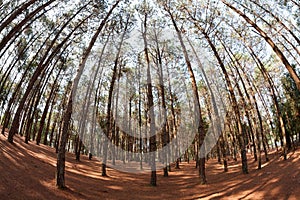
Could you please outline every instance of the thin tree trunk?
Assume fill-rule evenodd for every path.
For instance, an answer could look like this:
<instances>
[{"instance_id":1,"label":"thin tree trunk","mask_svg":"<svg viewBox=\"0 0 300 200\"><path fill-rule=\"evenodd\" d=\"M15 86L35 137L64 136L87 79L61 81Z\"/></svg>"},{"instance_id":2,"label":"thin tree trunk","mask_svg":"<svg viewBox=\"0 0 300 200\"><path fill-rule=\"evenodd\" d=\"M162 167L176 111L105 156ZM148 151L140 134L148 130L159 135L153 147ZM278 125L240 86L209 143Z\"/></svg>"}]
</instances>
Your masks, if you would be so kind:
<instances>
[{"instance_id":1,"label":"thin tree trunk","mask_svg":"<svg viewBox=\"0 0 300 200\"><path fill-rule=\"evenodd\" d=\"M234 92L230 79L225 66L215 46L211 40L209 36L202 27L201 27L194 21L195 26L201 31L208 43L214 53L215 57L216 57L220 67L225 77L225 80L230 94L230 98L232 102L233 109L236 117L237 123L238 136L238 140L241 152L242 160L242 170L244 174L248 174L248 168L246 151L245 142L246 136L242 126L241 117L237 101Z\"/></svg>"},{"instance_id":2,"label":"thin tree trunk","mask_svg":"<svg viewBox=\"0 0 300 200\"><path fill-rule=\"evenodd\" d=\"M226 158L225 141L222 133L221 124L221 117L218 110L216 100L215 93L214 93L212 88L205 71L198 55L193 45L189 39L187 37L188 42L192 49L194 54L196 57L197 62L200 68L207 86L210 94L213 107L213 114L215 115L216 121L215 127L216 126L217 135L219 135L220 139L219 143L221 147L221 149L223 160L224 172L227 172L228 170L227 157Z\"/></svg>"},{"instance_id":3,"label":"thin tree trunk","mask_svg":"<svg viewBox=\"0 0 300 200\"><path fill-rule=\"evenodd\" d=\"M90 42L88 47L85 51L83 55L82 60L80 64L75 78L71 87L71 92L68 98L66 111L65 111L63 119L62 128L62 133L60 137L60 142L57 157L56 181L56 186L60 188L64 188L65 186L65 157L66 145L68 140L69 134L69 128L72 111L73 98L76 94L78 85L85 66L86 62L91 51L97 39L101 32L109 17L117 6L121 0L117 0L115 4L114 4L101 22L97 30L93 36Z\"/></svg>"},{"instance_id":4,"label":"thin tree trunk","mask_svg":"<svg viewBox=\"0 0 300 200\"><path fill-rule=\"evenodd\" d=\"M112 126L111 122L112 118L112 110L111 112L112 104L113 92L116 79L117 79L117 70L118 68L121 50L126 32L128 27L129 19L131 17L127 16L127 20L125 26L117 51L116 58L114 62L113 73L112 78L110 84L108 96L108 100L106 116L106 124L105 137L103 147L103 153L102 172L102 176L107 176L106 167L107 157L108 143L108 139L110 139L110 133Z\"/></svg>"},{"instance_id":5,"label":"thin tree trunk","mask_svg":"<svg viewBox=\"0 0 300 200\"><path fill-rule=\"evenodd\" d=\"M153 187L157 185L156 169L156 165L155 158L157 146L156 141L155 124L154 105L152 87L151 69L150 64L149 54L147 38L147 23L148 15L147 11L145 11L144 16L143 26L144 30L142 34L144 43L144 49L145 57L147 68L147 100L148 104L147 105L147 109L149 112L149 116L148 120L150 124L150 152L149 150L150 156L151 176L150 183Z\"/></svg>"},{"instance_id":6,"label":"thin tree trunk","mask_svg":"<svg viewBox=\"0 0 300 200\"><path fill-rule=\"evenodd\" d=\"M190 76L190 78L192 86L194 98L195 109L194 114L195 112L195 118L198 123L197 131L199 139L199 148L203 149L202 145L205 137L205 131L203 126L203 122L201 110L200 106L198 90L196 80L194 74L188 54L187 50L183 41L182 35L172 14L169 8L165 7L165 9L168 13L171 19L173 25L175 29L182 48L185 60ZM200 183L202 184L206 184L207 180L206 181L205 168L205 151L201 151L203 152L200 152L199 163L199 167Z\"/></svg>"},{"instance_id":7,"label":"thin tree trunk","mask_svg":"<svg viewBox=\"0 0 300 200\"><path fill-rule=\"evenodd\" d=\"M56 97L56 93L52 99L52 101L50 111L49 113L47 122L45 132L43 143L45 145L47 145L48 138L50 127L51 122L54 108L55 104ZM51 144L50 142L50 144L49 147ZM50 136L51 138L51 135ZM53 138L53 135L52 136Z\"/></svg>"},{"instance_id":8,"label":"thin tree trunk","mask_svg":"<svg viewBox=\"0 0 300 200\"><path fill-rule=\"evenodd\" d=\"M292 66L291 66L289 62L282 52L269 36L268 36L266 32L265 32L253 21L241 11L236 8L226 1L224 0L222 0L223 3L246 20L252 27L256 29L260 35L261 36L262 36L271 47L276 54L285 66L291 76L294 80L299 91L300 91L300 81L299 77Z\"/></svg>"},{"instance_id":9,"label":"thin tree trunk","mask_svg":"<svg viewBox=\"0 0 300 200\"><path fill-rule=\"evenodd\" d=\"M27 67L23 74L22 75L21 79L15 88L11 98L10 99L8 103L7 108L4 115L3 124L2 134L4 134L4 129L8 127L10 121L12 109L14 101L18 100L17 95L19 94L19 90L20 90L22 85L26 79L26 77L30 70L30 67ZM38 56L39 54L46 44L51 35L50 33L49 35L44 42L40 47L37 52L34 56L33 58L28 65L29 66L31 66L31 65Z\"/></svg>"},{"instance_id":10,"label":"thin tree trunk","mask_svg":"<svg viewBox=\"0 0 300 200\"><path fill-rule=\"evenodd\" d=\"M14 117L10 131L9 130L8 141L13 144L13 138L14 134L18 132L19 126L19 122L20 114L28 97L31 92L33 88L35 83L40 75L45 71L55 55L60 51L64 44L68 42L68 41L75 31L76 30L80 27L87 18L86 18L78 24L71 32L52 52L46 61L46 58L52 47L54 46L55 42L59 35L59 33L58 33L54 39L53 39L51 44L44 55L35 71L32 76L28 84L24 94L19 104ZM64 27L58 31L62 32L64 28Z\"/></svg>"},{"instance_id":11,"label":"thin tree trunk","mask_svg":"<svg viewBox=\"0 0 300 200\"><path fill-rule=\"evenodd\" d=\"M283 156L286 161L287 157L287 143L285 126L283 121L282 114L280 109L278 100L277 99L277 95L276 95L273 82L269 76L262 62L254 52L252 48L250 46L249 48L251 52L251 55L255 58L258 63L257 64L264 78L268 83L268 88L271 94L274 104L275 110L279 125L279 130L282 141L283 152Z\"/></svg>"},{"instance_id":12,"label":"thin tree trunk","mask_svg":"<svg viewBox=\"0 0 300 200\"><path fill-rule=\"evenodd\" d=\"M19 15L30 6L34 4L37 0L31 0L27 2L17 9L12 13L11 14L6 20L1 23L0 27L0 31L1 33L3 29L7 26Z\"/></svg>"},{"instance_id":13,"label":"thin tree trunk","mask_svg":"<svg viewBox=\"0 0 300 200\"><path fill-rule=\"evenodd\" d=\"M56 0L51 0L49 1L37 8L26 16L23 20L12 29L10 31L1 41L0 44L0 51L4 48L9 41L24 25L28 22L37 14L42 10L46 8L48 6L52 4Z\"/></svg>"},{"instance_id":14,"label":"thin tree trunk","mask_svg":"<svg viewBox=\"0 0 300 200\"><path fill-rule=\"evenodd\" d=\"M42 116L40 121L40 125L37 135L36 144L39 145L41 138L42 133L44 129L45 122L49 107L53 97L56 90L57 84L56 86L59 76L60 78L60 73L62 69L63 68L61 68L58 73L58 74L55 79L48 98L46 102Z\"/></svg>"},{"instance_id":15,"label":"thin tree trunk","mask_svg":"<svg viewBox=\"0 0 300 200\"><path fill-rule=\"evenodd\" d=\"M167 119L167 110L165 94L164 79L162 59L162 55L163 51L161 51L159 46L157 33L155 29L154 32L156 48L156 59L158 69L159 85L159 90L161 98L162 108L162 117L161 121L163 122L162 129L161 139L162 143L162 148L163 164L165 165L163 169L164 173L164 177L168 177L168 167L167 169L168 161L168 155L167 148L169 147L166 147L168 143L169 139L169 134L167 131L168 128L166 127L168 126Z\"/></svg>"}]
</instances>

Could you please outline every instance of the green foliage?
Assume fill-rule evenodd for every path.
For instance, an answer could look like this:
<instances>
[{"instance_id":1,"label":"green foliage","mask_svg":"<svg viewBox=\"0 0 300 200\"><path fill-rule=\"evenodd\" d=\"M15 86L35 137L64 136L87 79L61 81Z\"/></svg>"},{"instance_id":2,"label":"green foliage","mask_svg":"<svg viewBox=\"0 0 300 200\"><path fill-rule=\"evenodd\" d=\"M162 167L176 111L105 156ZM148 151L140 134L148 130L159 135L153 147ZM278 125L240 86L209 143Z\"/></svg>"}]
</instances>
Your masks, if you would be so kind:
<instances>
[{"instance_id":1,"label":"green foliage","mask_svg":"<svg viewBox=\"0 0 300 200\"><path fill-rule=\"evenodd\" d=\"M284 90L285 100L282 106L283 111L284 113L284 117L287 130L291 135L294 135L300 132L300 92L297 88L295 83L291 77L288 73L285 73L281 80L282 84Z\"/></svg>"}]
</instances>

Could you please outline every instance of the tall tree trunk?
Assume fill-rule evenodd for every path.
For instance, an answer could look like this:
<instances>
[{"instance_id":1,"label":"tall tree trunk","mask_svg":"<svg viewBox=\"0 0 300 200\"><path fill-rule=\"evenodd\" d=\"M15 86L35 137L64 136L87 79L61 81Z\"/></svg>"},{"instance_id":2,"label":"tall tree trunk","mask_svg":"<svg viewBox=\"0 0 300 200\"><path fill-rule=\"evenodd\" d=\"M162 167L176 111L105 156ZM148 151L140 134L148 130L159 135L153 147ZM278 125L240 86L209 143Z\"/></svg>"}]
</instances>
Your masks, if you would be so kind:
<instances>
[{"instance_id":1,"label":"tall tree trunk","mask_svg":"<svg viewBox=\"0 0 300 200\"><path fill-rule=\"evenodd\" d=\"M150 124L150 133L149 131L150 137L150 150L149 152L150 156L151 176L150 183L153 187L157 185L156 180L157 182L156 171L156 164L155 159L157 146L156 141L155 119L154 109L154 105L152 87L151 69L150 62L148 46L147 35L147 24L148 14L146 10L145 11L144 15L143 28L144 30L142 34L144 43L144 49L145 57L147 68L147 100L148 104L147 105L147 109L149 112L149 116L148 120ZM144 4L145 8L147 6L145 2L144 0Z\"/></svg>"},{"instance_id":2,"label":"tall tree trunk","mask_svg":"<svg viewBox=\"0 0 300 200\"><path fill-rule=\"evenodd\" d=\"M48 110L50 106L50 104L52 100L56 90L58 78L60 77L60 73L62 69L63 68L61 68L58 73L58 74L55 79L48 98L46 102L42 116L40 121L40 125L37 135L36 144L39 145L41 139L42 133L44 129L45 122L47 114L48 114Z\"/></svg>"},{"instance_id":3,"label":"tall tree trunk","mask_svg":"<svg viewBox=\"0 0 300 200\"><path fill-rule=\"evenodd\" d=\"M190 46L191 46L193 52L196 57L196 60L198 64L203 75L204 79L209 91L210 96L211 94L211 99L213 107L213 113L216 119L215 126L216 133L220 138L219 145L220 143L222 155L223 160L224 172L227 172L228 170L228 166L227 162L225 146L225 142L222 132L221 124L221 120L222 116L220 116L217 106L216 98L212 88L205 71L203 66L197 53L191 41L187 38L188 41Z\"/></svg>"},{"instance_id":4,"label":"tall tree trunk","mask_svg":"<svg viewBox=\"0 0 300 200\"><path fill-rule=\"evenodd\" d=\"M46 44L51 35L50 33L38 50L32 59L29 63L27 68L25 70L19 82L15 88L13 94L12 92L12 96L9 101L7 105L7 107L4 115L3 124L2 134L4 134L4 129L8 127L12 113L12 109L14 101L18 100L17 95L19 94L19 90L20 90L22 85L26 79L26 77L30 70L30 67L34 61L38 56L39 54L42 50Z\"/></svg>"},{"instance_id":5,"label":"tall tree trunk","mask_svg":"<svg viewBox=\"0 0 300 200\"><path fill-rule=\"evenodd\" d=\"M256 112L258 117L260 129L260 135L261 133L263 147L264 149L266 162L268 162L269 161L268 154L266 146L266 143L264 131L262 118L260 110L255 96L255 92L254 91L259 94L261 100L268 116L269 116L269 119L271 119L264 99L258 90L255 84L254 85L254 81L250 81L249 76L238 60L236 58L236 61L238 64L240 68L236 68L236 71L242 83L244 90L249 101L250 103L251 101L251 99L249 93L248 93L246 88L245 81L248 83L249 88L252 99L254 103ZM236 29L234 28L237 34L238 33L241 38L243 37L241 33ZM248 50L249 51L253 53L250 46L245 45ZM239 69L242 71L245 78L245 80L243 79ZM271 122L270 127L271 125L271 129L273 132L273 127ZM255 58L255 55L253 55L251 56Z\"/></svg>"},{"instance_id":6,"label":"tall tree trunk","mask_svg":"<svg viewBox=\"0 0 300 200\"><path fill-rule=\"evenodd\" d=\"M230 97L235 115L236 116L238 135L238 140L241 152L242 162L242 169L243 173L247 174L248 172L248 168L246 151L245 142L246 136L242 126L241 117L236 97L228 74L225 66L216 48L206 31L196 23L195 19L193 19L195 25L204 36L213 52L225 77L225 79L230 95Z\"/></svg>"},{"instance_id":7,"label":"tall tree trunk","mask_svg":"<svg viewBox=\"0 0 300 200\"><path fill-rule=\"evenodd\" d=\"M130 18L130 16L127 16L127 20L125 26L120 42L118 46L116 57L114 62L113 73L109 88L108 99L106 117L106 126L104 142L103 147L103 153L102 172L102 176L107 176L106 168L107 156L108 145L108 141L110 138L110 133L112 129L112 121L111 123L112 117L112 107L113 93L115 82L117 78L117 73L118 65L120 64L119 62L121 50L126 32L127 30Z\"/></svg>"},{"instance_id":8,"label":"tall tree trunk","mask_svg":"<svg viewBox=\"0 0 300 200\"><path fill-rule=\"evenodd\" d=\"M2 30L6 27L19 15L27 9L28 9L28 7L34 4L37 0L31 0L27 2L17 9L12 13L11 14L6 20L1 23L0 28L0 32L2 32Z\"/></svg>"},{"instance_id":9,"label":"tall tree trunk","mask_svg":"<svg viewBox=\"0 0 300 200\"><path fill-rule=\"evenodd\" d=\"M267 82L268 84L268 88L271 94L274 104L276 116L278 120L279 126L279 132L282 140L283 156L286 161L287 157L287 137L284 122L282 116L282 112L281 112L279 104L276 93L275 92L275 87L272 80L271 79L262 62L255 53L252 48L252 47L249 46L249 50L251 51L251 54L258 63L257 64L264 78Z\"/></svg>"},{"instance_id":10,"label":"tall tree trunk","mask_svg":"<svg viewBox=\"0 0 300 200\"><path fill-rule=\"evenodd\" d=\"M104 19L101 22L97 30L93 36L90 42L88 47L85 51L83 55L82 60L78 68L78 70L75 78L71 87L71 91L69 97L68 96L67 106L66 110L64 114L62 126L62 134L61 132L59 147L57 157L56 181L56 186L60 188L64 188L65 186L65 159L66 145L68 140L69 132L70 118L71 120L72 110L73 98L76 94L79 82L89 55L96 41L108 19L112 13L115 8L116 8L120 1L121 0L117 0L106 15Z\"/></svg>"},{"instance_id":11,"label":"tall tree trunk","mask_svg":"<svg viewBox=\"0 0 300 200\"><path fill-rule=\"evenodd\" d=\"M51 50L60 34L63 30L66 25L61 28L59 32L56 36L52 41L50 45L46 51L44 55L32 76L29 82L22 98L15 113L15 114L8 137L8 141L13 144L13 138L14 134L18 132L19 126L19 122L20 114L28 97L32 90L39 76L45 71L52 60L56 54L60 51L64 44L68 42L68 41L75 31L76 30L80 27L87 18L86 18L78 24L61 43L57 45L50 55L46 61L46 59Z\"/></svg>"},{"instance_id":12,"label":"tall tree trunk","mask_svg":"<svg viewBox=\"0 0 300 200\"><path fill-rule=\"evenodd\" d=\"M40 6L30 13L18 24L13 28L10 31L1 41L0 44L0 51L4 48L9 41L18 31L22 29L22 27L34 17L42 10L46 8L48 6L52 4L56 0L51 0Z\"/></svg>"},{"instance_id":13,"label":"tall tree trunk","mask_svg":"<svg viewBox=\"0 0 300 200\"><path fill-rule=\"evenodd\" d=\"M45 145L47 145L49 132L50 130L50 126L52 118L53 112L55 106L55 102L57 94L56 93L52 99L52 101L50 111L48 117L48 119L46 125L45 133L43 143ZM50 138L54 136L53 135L51 136L50 134ZM48 146L51 146L51 142L50 145Z\"/></svg>"},{"instance_id":14,"label":"tall tree trunk","mask_svg":"<svg viewBox=\"0 0 300 200\"><path fill-rule=\"evenodd\" d=\"M169 139L169 133L167 132L168 128L167 129L168 124L167 117L167 110L165 93L164 78L163 69L162 56L163 50L160 49L159 44L158 38L156 30L154 30L154 34L156 47L156 59L158 69L159 85L159 92L161 97L162 111L162 117L161 121L163 122L162 129L161 139L162 143L162 152L164 168L163 169L164 173L164 177L168 177L168 167L167 169L168 161L168 147L167 147Z\"/></svg>"},{"instance_id":15,"label":"tall tree trunk","mask_svg":"<svg viewBox=\"0 0 300 200\"><path fill-rule=\"evenodd\" d=\"M239 84L236 85L237 89L242 101L246 116L249 125L250 137L248 138L252 138L252 142L254 153L254 157L255 161L258 161L258 169L261 169L261 150L260 145L261 147L259 132L258 134L257 125L255 119L253 119L253 125L250 117L251 113L248 110L248 106L241 90ZM232 63L232 67L230 68L231 70L232 74L233 72L232 68L234 68L238 71L238 67L242 67L239 62L239 61L234 58L233 59L234 55L230 49L226 47L222 40L219 38L218 38L222 44L222 45L229 57ZM244 90L250 106L252 108L250 97L245 87L243 80L241 76L239 76L243 86L244 86ZM256 133L257 145L256 144L255 135L254 137L254 132ZM235 82L237 83L239 81L234 77ZM257 146L258 151L257 153L256 148ZM238 74L240 73L238 72L237 72ZM235 65L237 64L238 66ZM258 157L257 155L258 153Z\"/></svg>"},{"instance_id":16,"label":"tall tree trunk","mask_svg":"<svg viewBox=\"0 0 300 200\"><path fill-rule=\"evenodd\" d=\"M252 94L252 98L254 102L256 112L258 117L259 125L259 131L258 129L256 130L257 134L256 136L258 141L258 146L262 142L265 154L266 163L268 160L269 162L266 146L264 140L265 140L262 119L258 105L252 87L250 87L250 90ZM251 99L246 87L245 82L245 81L240 73L239 69L242 69L243 71L243 68L241 64L238 59L236 59L230 49L227 49L229 52L235 59L235 62L239 65L234 67L241 81L245 93L247 98L250 103L251 108L254 109L253 105L251 103ZM251 113L255 127L257 127L256 122L254 118ZM247 81L248 77L248 76L244 72ZM262 141L260 141L260 135L262 139ZM259 150L260 151L260 147L258 147L258 152ZM260 153L260 152L259 152L259 156L261 156ZM261 168L259 164L259 169ZM249 82L248 82L249 84L251 83ZM254 147L255 149L255 146Z\"/></svg>"},{"instance_id":17,"label":"tall tree trunk","mask_svg":"<svg viewBox=\"0 0 300 200\"><path fill-rule=\"evenodd\" d=\"M204 150L202 146L205 136L205 131L204 129L202 115L201 110L197 85L193 70L192 68L190 59L185 45L183 41L182 34L178 27L175 19L170 10L171 9L166 6L165 5L165 9L168 13L177 34L181 47L182 48L185 60L190 76L190 81L191 81L194 98L195 109L194 114L195 112L195 118L198 123L197 131L199 139L199 150L200 148ZM207 180L206 181L205 168L205 151L201 151L203 152L200 152L199 163L199 167L200 183L202 184L206 184Z\"/></svg>"},{"instance_id":18,"label":"tall tree trunk","mask_svg":"<svg viewBox=\"0 0 300 200\"><path fill-rule=\"evenodd\" d=\"M140 168L142 171L143 167L143 155L144 149L143 145L142 130L142 112L141 105L142 107L142 102L141 81L141 76L138 76L138 117L139 123L138 121L139 127L139 138L140 147L139 145L140 151ZM136 66L138 66L138 73L141 74L141 65L140 63Z\"/></svg>"},{"instance_id":19,"label":"tall tree trunk","mask_svg":"<svg viewBox=\"0 0 300 200\"><path fill-rule=\"evenodd\" d=\"M250 25L257 30L261 37L263 37L273 50L285 66L291 76L294 80L299 91L300 91L300 81L299 77L292 66L290 64L288 60L284 55L282 52L269 36L268 36L266 32L265 32L253 21L246 15L241 11L236 8L225 0L222 0L223 3L246 20L246 22L250 24Z\"/></svg>"}]
</instances>

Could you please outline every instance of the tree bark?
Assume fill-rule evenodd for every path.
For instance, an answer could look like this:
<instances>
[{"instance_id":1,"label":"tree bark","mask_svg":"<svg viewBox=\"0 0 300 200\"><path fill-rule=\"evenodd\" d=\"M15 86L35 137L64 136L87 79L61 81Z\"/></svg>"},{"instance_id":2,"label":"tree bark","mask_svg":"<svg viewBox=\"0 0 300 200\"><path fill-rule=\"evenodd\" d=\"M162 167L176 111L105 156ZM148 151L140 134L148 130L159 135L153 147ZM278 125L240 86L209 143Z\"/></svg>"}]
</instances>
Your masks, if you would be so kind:
<instances>
[{"instance_id":1,"label":"tree bark","mask_svg":"<svg viewBox=\"0 0 300 200\"><path fill-rule=\"evenodd\" d=\"M233 109L236 117L237 123L238 136L238 140L241 152L242 160L242 170L244 174L248 174L248 168L246 151L245 142L246 136L242 126L241 117L238 105L230 79L225 66L215 46L211 40L209 36L204 29L197 24L195 20L194 23L195 25L204 36L213 52L225 77L225 80L229 91Z\"/></svg>"},{"instance_id":2,"label":"tree bark","mask_svg":"<svg viewBox=\"0 0 300 200\"><path fill-rule=\"evenodd\" d=\"M0 50L2 50L13 36L28 22L37 14L42 10L46 8L48 6L52 4L56 0L50 0L36 9L32 12L27 15L25 19L24 19L18 24L2 39L0 43Z\"/></svg>"},{"instance_id":3,"label":"tree bark","mask_svg":"<svg viewBox=\"0 0 300 200\"><path fill-rule=\"evenodd\" d=\"M156 168L155 156L157 147L156 140L155 120L154 107L153 94L152 89L152 85L151 70L148 45L147 36L147 24L148 14L146 10L146 4L144 1L145 5L144 17L143 26L144 30L142 34L143 38L144 46L144 51L147 68L147 100L148 104L147 105L147 110L149 111L149 115L148 120L150 124L150 152L149 150L150 158L151 174L150 185L155 186L157 185Z\"/></svg>"},{"instance_id":4,"label":"tree bark","mask_svg":"<svg viewBox=\"0 0 300 200\"><path fill-rule=\"evenodd\" d=\"M19 15L30 6L34 4L37 0L31 0L29 1L24 4L19 8L14 11L6 20L1 23L0 28L0 32L8 25Z\"/></svg>"},{"instance_id":5,"label":"tree bark","mask_svg":"<svg viewBox=\"0 0 300 200\"><path fill-rule=\"evenodd\" d=\"M108 140L111 139L110 133L112 129L112 121L111 123L112 117L112 110L113 92L115 83L117 79L117 70L118 68L121 51L121 50L124 40L125 35L128 27L129 21L129 16L127 16L127 19L123 33L121 36L121 38L120 42L118 46L116 57L114 62L113 73L112 78L110 84L108 96L108 100L106 116L106 128L104 141L103 152L102 172L102 176L107 176L106 168L107 156L108 144Z\"/></svg>"},{"instance_id":6,"label":"tree bark","mask_svg":"<svg viewBox=\"0 0 300 200\"><path fill-rule=\"evenodd\" d=\"M30 94L35 83L39 76L45 71L55 55L60 51L64 44L68 42L68 41L75 31L76 30L80 27L87 18L86 18L78 24L61 43L57 45L50 55L46 61L46 59L51 49L54 45L61 32L62 32L64 28L69 22L66 23L60 30L56 35L56 36L52 41L52 42L46 51L46 52L40 62L32 76L29 82L22 98L20 101L13 120L10 131L9 130L8 141L13 144L13 136L18 132L19 126L19 120L21 112L27 99L29 94Z\"/></svg>"},{"instance_id":7,"label":"tree bark","mask_svg":"<svg viewBox=\"0 0 300 200\"><path fill-rule=\"evenodd\" d=\"M195 110L195 114L196 120L198 123L197 131L199 139L199 150L202 146L205 136L205 131L203 126L203 122L201 110L197 85L194 73L192 67L190 59L185 45L183 41L182 34L178 27L175 19L170 10L171 9L166 6L165 5L165 9L168 13L176 32L182 48L185 60L190 76L194 98ZM205 157L204 152L200 152L199 163L199 167L200 183L202 184L206 184L207 182L205 172Z\"/></svg>"},{"instance_id":8,"label":"tree bark","mask_svg":"<svg viewBox=\"0 0 300 200\"><path fill-rule=\"evenodd\" d=\"M224 0L222 0L223 3L246 20L246 22L250 24L260 35L262 37L263 37L273 50L285 66L291 76L294 80L299 91L300 91L300 81L299 77L296 73L293 67L292 67L287 59L282 52L269 36L268 36L266 32L265 32L253 21L241 11L236 8L226 1Z\"/></svg>"},{"instance_id":9,"label":"tree bark","mask_svg":"<svg viewBox=\"0 0 300 200\"><path fill-rule=\"evenodd\" d=\"M72 111L73 98L76 94L79 82L89 55L97 39L110 15L111 15L113 11L117 6L121 0L117 0L106 15L104 19L101 22L97 30L93 36L90 42L88 47L84 53L75 78L71 87L71 92L68 98L67 104L67 108L64 115L63 119L62 128L62 132L60 138L60 142L57 157L56 181L56 186L59 188L64 188L65 186L65 175L64 177L65 169L65 156L66 146L69 134L69 128Z\"/></svg>"}]
</instances>

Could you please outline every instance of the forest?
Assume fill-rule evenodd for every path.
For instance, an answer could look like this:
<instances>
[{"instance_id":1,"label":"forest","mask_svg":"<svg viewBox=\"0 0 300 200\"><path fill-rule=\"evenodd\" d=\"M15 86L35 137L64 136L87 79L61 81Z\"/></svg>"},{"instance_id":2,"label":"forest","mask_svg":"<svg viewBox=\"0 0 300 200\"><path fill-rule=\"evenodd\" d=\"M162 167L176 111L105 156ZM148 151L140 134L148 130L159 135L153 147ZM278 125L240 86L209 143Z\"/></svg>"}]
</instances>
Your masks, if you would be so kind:
<instances>
[{"instance_id":1,"label":"forest","mask_svg":"<svg viewBox=\"0 0 300 200\"><path fill-rule=\"evenodd\" d=\"M0 199L298 199L300 195L300 62L300 4L298 0L270 1L248 0L80 0L67 1L47 0L0 0Z\"/></svg>"}]
</instances>

